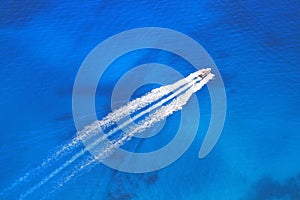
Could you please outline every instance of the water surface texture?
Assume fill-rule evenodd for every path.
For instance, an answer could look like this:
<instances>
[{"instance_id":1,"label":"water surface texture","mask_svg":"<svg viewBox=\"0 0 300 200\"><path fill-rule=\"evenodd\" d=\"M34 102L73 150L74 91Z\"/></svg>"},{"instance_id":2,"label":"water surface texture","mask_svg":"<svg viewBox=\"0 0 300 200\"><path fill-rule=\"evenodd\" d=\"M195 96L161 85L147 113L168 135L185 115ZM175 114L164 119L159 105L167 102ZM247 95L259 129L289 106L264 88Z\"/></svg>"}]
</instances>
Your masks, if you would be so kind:
<instances>
[{"instance_id":1,"label":"water surface texture","mask_svg":"<svg viewBox=\"0 0 300 200\"><path fill-rule=\"evenodd\" d=\"M74 137L76 132L72 116L72 89L76 74L83 60L94 47L108 37L129 29L149 26L170 28L192 37L204 47L215 61L222 75L227 95L227 113L225 125L220 139L211 153L204 159L198 159L198 152L209 123L210 115L210 102L208 90L205 86L197 95L201 109L201 119L197 136L193 143L185 154L171 165L161 170L149 173L135 174L120 172L99 164L77 175L61 187L55 188L63 181L56 177L31 194L27 199L90 199L129 200L158 199L203 199L207 200L234 199L259 200L270 199L300 199L300 29L300 2L296 0L284 1L242 1L226 0L207 1L178 0L146 1L115 0L93 1L44 1L30 0L20 1L13 0L0 2L0 121L1 125L0 144L0 192L2 192L16 180L27 172L32 170L64 144ZM145 49L122 56L109 67L100 82L105 86L97 91L96 98L98 118L103 118L110 110L110 97L115 83L127 71L135 66L146 63L155 62L168 65L179 71L185 76L195 71L190 64L181 58L170 53L157 50ZM175 113L166 120L165 126L160 133L153 138L161 142L133 141L137 151L159 148L169 142L173 131L177 129L181 113ZM15 199L14 193L21 193L33 186L25 182L8 192L9 198ZM138 97L157 86L149 85L136 91L132 97ZM34 171L31 180L37 182L46 175L47 171L40 174Z\"/></svg>"}]
</instances>

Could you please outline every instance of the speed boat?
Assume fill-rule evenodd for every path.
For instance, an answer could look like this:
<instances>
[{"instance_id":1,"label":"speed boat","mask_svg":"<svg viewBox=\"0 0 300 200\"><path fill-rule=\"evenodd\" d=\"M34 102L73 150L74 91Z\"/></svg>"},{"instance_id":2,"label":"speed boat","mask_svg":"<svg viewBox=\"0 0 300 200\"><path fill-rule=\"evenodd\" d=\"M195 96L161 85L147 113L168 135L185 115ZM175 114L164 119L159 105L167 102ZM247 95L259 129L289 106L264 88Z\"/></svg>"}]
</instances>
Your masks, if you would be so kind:
<instances>
[{"instance_id":1,"label":"speed boat","mask_svg":"<svg viewBox=\"0 0 300 200\"><path fill-rule=\"evenodd\" d=\"M206 69L199 70L200 74L198 76L202 79L208 75L211 71L211 68L204 68Z\"/></svg>"}]
</instances>

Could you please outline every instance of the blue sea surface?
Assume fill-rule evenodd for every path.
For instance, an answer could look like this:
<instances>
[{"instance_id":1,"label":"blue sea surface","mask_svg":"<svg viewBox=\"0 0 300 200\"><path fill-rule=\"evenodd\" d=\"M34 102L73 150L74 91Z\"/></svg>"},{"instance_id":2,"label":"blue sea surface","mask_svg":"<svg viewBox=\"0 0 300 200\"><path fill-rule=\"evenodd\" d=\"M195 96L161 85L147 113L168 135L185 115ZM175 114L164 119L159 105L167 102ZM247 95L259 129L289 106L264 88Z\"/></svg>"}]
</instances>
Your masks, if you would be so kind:
<instances>
[{"instance_id":1,"label":"blue sea surface","mask_svg":"<svg viewBox=\"0 0 300 200\"><path fill-rule=\"evenodd\" d=\"M209 124L210 116L210 100L207 86L196 94L202 111L198 134L193 143L181 158L166 168L154 172L139 174L120 172L100 164L77 175L70 181L50 194L54 185L59 183L56 177L31 194L27 199L98 199L121 200L138 199L203 199L207 200L236 199L256 200L275 199L300 199L300 27L300 1L295 0L285 1L253 1L216 0L191 1L168 0L156 1L105 0L101 1L45 1L29 0L21 1L12 0L0 2L0 121L1 125L0 144L0 192L27 172L32 170L77 134L72 115L72 90L76 74L82 62L92 49L102 41L117 33L134 28L145 27L162 27L176 30L190 36L204 47L214 60L222 76L225 86L227 98L227 112L225 124L219 141L211 153L203 159L198 159L198 152ZM140 64L155 62L168 65L185 75L195 71L184 59L170 53L156 50L147 49L124 55L111 66L100 80L105 89L97 91L96 97L98 117L101 118L110 112L110 96L116 82L127 71ZM168 118L162 132L155 137L159 142L150 146L145 142L145 149L159 148L169 141L178 127L180 111ZM8 192L8 199L15 199L14 193L21 193L32 186L26 183ZM155 85L147 85L134 93L135 98L152 89ZM36 176L37 182L46 174Z\"/></svg>"}]
</instances>

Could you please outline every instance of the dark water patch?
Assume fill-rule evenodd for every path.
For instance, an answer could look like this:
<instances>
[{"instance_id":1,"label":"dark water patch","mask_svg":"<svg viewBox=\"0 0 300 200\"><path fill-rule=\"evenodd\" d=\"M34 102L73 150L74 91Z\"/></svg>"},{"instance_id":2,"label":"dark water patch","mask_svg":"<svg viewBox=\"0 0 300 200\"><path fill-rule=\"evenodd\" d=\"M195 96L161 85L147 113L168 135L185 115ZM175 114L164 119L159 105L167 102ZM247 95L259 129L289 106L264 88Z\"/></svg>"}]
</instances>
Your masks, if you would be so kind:
<instances>
[{"instance_id":1,"label":"dark water patch","mask_svg":"<svg viewBox=\"0 0 300 200\"><path fill-rule=\"evenodd\" d=\"M131 175L126 173L120 172L116 170L114 170L112 178L107 188L106 198L104 199L113 200L127 200L132 199L136 196L133 189L130 188L136 188L137 186L138 185L134 185L134 183L131 178Z\"/></svg>"},{"instance_id":2,"label":"dark water patch","mask_svg":"<svg viewBox=\"0 0 300 200\"><path fill-rule=\"evenodd\" d=\"M158 175L157 172L152 172L152 173L148 175L145 177L145 181L147 185L152 185L156 183L158 179Z\"/></svg>"},{"instance_id":3,"label":"dark water patch","mask_svg":"<svg viewBox=\"0 0 300 200\"><path fill-rule=\"evenodd\" d=\"M71 120L73 117L71 113L66 113L62 114L58 116L53 120L57 122Z\"/></svg>"},{"instance_id":4,"label":"dark water patch","mask_svg":"<svg viewBox=\"0 0 300 200\"><path fill-rule=\"evenodd\" d=\"M272 177L268 176L263 177L259 180L257 182L253 187L249 193L246 199L251 200L264 200L279 199L283 199L296 200L300 199L300 174L297 175L289 178L284 181L280 182L281 181L276 180Z\"/></svg>"},{"instance_id":5,"label":"dark water patch","mask_svg":"<svg viewBox=\"0 0 300 200\"><path fill-rule=\"evenodd\" d=\"M265 34L265 38L264 43L267 47L271 49L275 49L279 47L281 47L285 45L285 38L282 37L274 32L266 32Z\"/></svg>"},{"instance_id":6,"label":"dark water patch","mask_svg":"<svg viewBox=\"0 0 300 200\"><path fill-rule=\"evenodd\" d=\"M106 197L107 200L129 200L134 198L135 196L129 193L121 193L121 192L119 193L109 192Z\"/></svg>"},{"instance_id":7,"label":"dark water patch","mask_svg":"<svg viewBox=\"0 0 300 200\"><path fill-rule=\"evenodd\" d=\"M245 40L249 41L253 44L259 44L261 49L258 51L265 51L269 54L274 55L278 59L280 56L281 51L286 51L290 48L292 48L299 43L299 18L300 20L299 12L296 12L296 9L290 9L290 7L299 7L299 2L295 1L288 2L284 1L279 2L277 1L242 1L226 0L224 1L216 1L207 4L207 9L211 10L218 13L219 17L214 26L221 27L226 30L235 30L242 34Z\"/></svg>"},{"instance_id":8,"label":"dark water patch","mask_svg":"<svg viewBox=\"0 0 300 200\"><path fill-rule=\"evenodd\" d=\"M212 10L217 12L223 14L221 20L223 25L227 26L227 25L235 28L248 29L256 26L257 22L255 10L249 8L246 2L247 1L240 1L230 0L220 1L218 0L208 4L207 6L209 10Z\"/></svg>"},{"instance_id":9,"label":"dark water patch","mask_svg":"<svg viewBox=\"0 0 300 200\"><path fill-rule=\"evenodd\" d=\"M106 199L119 200L135 199L137 196L137 191L144 188L144 187L148 187L154 185L158 180L159 179L158 172L154 172L137 174L126 173L115 170L112 172L112 176L109 183L108 183L106 191L107 191L106 198Z\"/></svg>"},{"instance_id":10,"label":"dark water patch","mask_svg":"<svg viewBox=\"0 0 300 200\"><path fill-rule=\"evenodd\" d=\"M53 6L51 2L49 1L27 0L20 1L18 0L10 0L6 1L1 1L0 12L0 26L10 26L15 25L20 26L24 25L29 22L40 12L44 12L49 9Z\"/></svg>"}]
</instances>

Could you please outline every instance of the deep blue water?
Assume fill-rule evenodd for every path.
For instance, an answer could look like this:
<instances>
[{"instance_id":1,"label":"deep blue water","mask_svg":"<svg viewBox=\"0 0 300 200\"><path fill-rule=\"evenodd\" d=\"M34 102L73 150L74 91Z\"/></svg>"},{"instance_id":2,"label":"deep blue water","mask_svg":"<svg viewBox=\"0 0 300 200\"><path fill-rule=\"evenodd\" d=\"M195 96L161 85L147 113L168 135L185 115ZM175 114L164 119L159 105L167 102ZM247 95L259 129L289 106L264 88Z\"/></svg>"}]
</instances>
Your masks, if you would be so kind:
<instances>
[{"instance_id":1,"label":"deep blue water","mask_svg":"<svg viewBox=\"0 0 300 200\"><path fill-rule=\"evenodd\" d=\"M185 33L204 46L216 63L222 75L227 95L227 113L225 125L221 137L213 151L203 161L197 157L199 148L209 121L210 102L207 87L200 91L197 96L201 105L201 125L196 139L186 153L173 164L159 171L143 174L133 174L118 172L100 164L70 181L46 198L51 199L272 199L300 199L300 22L300 2L296 0L286 1L235 1L231 0L201 1L181 1L177 0L149 1L54 1L1 1L0 6L0 107L1 111L0 160L0 191L7 187L16 179L32 169L75 135L76 131L72 117L72 89L76 74L83 60L94 47L106 38L122 31L134 28L150 26L170 28ZM99 116L104 116L109 110L109 98L115 82L127 69L141 63L156 62L170 65L186 75L193 72L187 63L168 53L148 50L119 60L115 65L125 66L119 70L111 69L107 78L102 80L108 88L96 97ZM179 113L169 118L163 132L167 133L177 126ZM46 193L53 183L49 182L27 199L38 199Z\"/></svg>"}]
</instances>

